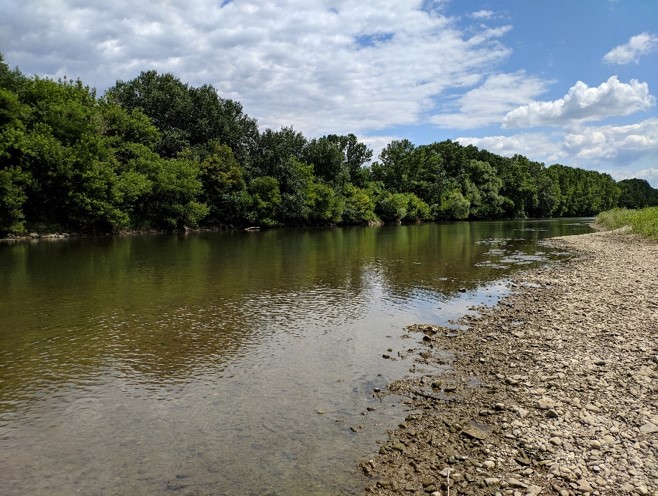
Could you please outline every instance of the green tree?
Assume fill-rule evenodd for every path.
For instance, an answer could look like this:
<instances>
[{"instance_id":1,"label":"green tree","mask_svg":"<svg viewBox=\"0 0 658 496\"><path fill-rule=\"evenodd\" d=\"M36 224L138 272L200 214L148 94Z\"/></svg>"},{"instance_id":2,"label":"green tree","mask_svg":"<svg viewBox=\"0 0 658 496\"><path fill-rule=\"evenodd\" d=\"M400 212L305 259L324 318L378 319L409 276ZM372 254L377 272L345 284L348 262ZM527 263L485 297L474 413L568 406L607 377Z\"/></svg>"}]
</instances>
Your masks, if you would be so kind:
<instances>
[{"instance_id":1,"label":"green tree","mask_svg":"<svg viewBox=\"0 0 658 496\"><path fill-rule=\"evenodd\" d=\"M254 211L256 215L255 221L264 226L272 226L277 224L276 219L276 214L282 202L279 184L276 178L269 176L262 176L251 181L248 188L253 200Z\"/></svg>"},{"instance_id":2,"label":"green tree","mask_svg":"<svg viewBox=\"0 0 658 496\"><path fill-rule=\"evenodd\" d=\"M654 206L658 205L658 189L653 189L646 180L638 179L623 179L616 183L620 189L619 207L633 209L638 209L650 206Z\"/></svg>"},{"instance_id":3,"label":"green tree","mask_svg":"<svg viewBox=\"0 0 658 496\"><path fill-rule=\"evenodd\" d=\"M247 189L244 170L238 163L229 147L213 140L209 144L210 151L201 164L201 181L203 185L203 200L209 207L208 223L216 224L235 223L240 224L254 220L251 211L253 201Z\"/></svg>"},{"instance_id":4,"label":"green tree","mask_svg":"<svg viewBox=\"0 0 658 496\"><path fill-rule=\"evenodd\" d=\"M366 224L379 220L375 214L375 202L368 190L364 189L349 184L344 187L344 198L345 204L343 212L343 222L350 224Z\"/></svg>"}]
</instances>

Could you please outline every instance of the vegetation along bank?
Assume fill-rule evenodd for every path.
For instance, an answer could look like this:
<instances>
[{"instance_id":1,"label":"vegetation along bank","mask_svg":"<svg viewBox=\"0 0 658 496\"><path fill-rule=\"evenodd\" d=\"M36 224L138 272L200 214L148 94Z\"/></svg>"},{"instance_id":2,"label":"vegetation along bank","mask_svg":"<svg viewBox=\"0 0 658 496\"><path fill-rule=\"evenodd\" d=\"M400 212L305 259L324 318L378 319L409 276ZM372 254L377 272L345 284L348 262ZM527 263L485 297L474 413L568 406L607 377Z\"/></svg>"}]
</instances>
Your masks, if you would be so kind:
<instances>
[{"instance_id":1,"label":"vegetation along bank","mask_svg":"<svg viewBox=\"0 0 658 496\"><path fill-rule=\"evenodd\" d=\"M118 81L101 96L78 80L53 80L23 75L19 69L10 69L0 56L0 236L36 232L106 233L147 229L170 230L188 227L326 225L408 221L593 215L616 206L633 208L658 205L658 192L644 180L632 179L616 182L607 174L555 164L548 167L519 155L509 158L447 140L417 147L407 140L391 141L373 163L372 151L353 134L331 135L310 139L290 127L260 131L255 120L244 113L240 103L220 96L212 86L191 87L170 74L147 71L130 81Z\"/></svg>"}]
</instances>

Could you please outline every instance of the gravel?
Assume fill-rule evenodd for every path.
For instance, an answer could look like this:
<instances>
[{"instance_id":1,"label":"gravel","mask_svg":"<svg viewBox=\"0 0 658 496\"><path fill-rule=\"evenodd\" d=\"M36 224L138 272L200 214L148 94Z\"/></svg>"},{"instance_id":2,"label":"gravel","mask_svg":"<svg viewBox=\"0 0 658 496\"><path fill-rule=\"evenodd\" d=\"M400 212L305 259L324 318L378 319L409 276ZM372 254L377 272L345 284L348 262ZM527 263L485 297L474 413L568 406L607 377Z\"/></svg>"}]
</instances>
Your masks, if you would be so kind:
<instances>
[{"instance_id":1,"label":"gravel","mask_svg":"<svg viewBox=\"0 0 658 496\"><path fill-rule=\"evenodd\" d=\"M512 293L493 308L480 308L477 315L463 318L458 331L429 324L412 325L407 332L419 342L414 359L420 368L438 365L436 375L415 375L393 383L382 393L402 395L410 414L381 447L378 454L359 465L372 479L365 494L396 495L428 494L433 495L604 495L633 494L658 496L658 243L621 233L601 232L555 239L551 242L573 253L570 260L522 273L511 280Z\"/></svg>"}]
</instances>

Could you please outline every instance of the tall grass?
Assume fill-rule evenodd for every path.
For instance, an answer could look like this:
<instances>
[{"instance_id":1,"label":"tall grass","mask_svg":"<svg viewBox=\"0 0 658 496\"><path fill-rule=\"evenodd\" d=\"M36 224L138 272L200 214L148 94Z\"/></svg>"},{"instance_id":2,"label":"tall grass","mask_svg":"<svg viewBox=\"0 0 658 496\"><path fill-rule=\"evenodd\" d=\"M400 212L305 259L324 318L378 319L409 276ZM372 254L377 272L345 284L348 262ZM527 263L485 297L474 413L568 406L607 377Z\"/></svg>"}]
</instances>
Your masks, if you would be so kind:
<instances>
[{"instance_id":1,"label":"tall grass","mask_svg":"<svg viewBox=\"0 0 658 496\"><path fill-rule=\"evenodd\" d=\"M632 232L645 236L658 238L658 207L650 207L638 210L620 209L615 209L600 213L596 218L596 223L608 229L615 229L626 226L630 227Z\"/></svg>"}]
</instances>

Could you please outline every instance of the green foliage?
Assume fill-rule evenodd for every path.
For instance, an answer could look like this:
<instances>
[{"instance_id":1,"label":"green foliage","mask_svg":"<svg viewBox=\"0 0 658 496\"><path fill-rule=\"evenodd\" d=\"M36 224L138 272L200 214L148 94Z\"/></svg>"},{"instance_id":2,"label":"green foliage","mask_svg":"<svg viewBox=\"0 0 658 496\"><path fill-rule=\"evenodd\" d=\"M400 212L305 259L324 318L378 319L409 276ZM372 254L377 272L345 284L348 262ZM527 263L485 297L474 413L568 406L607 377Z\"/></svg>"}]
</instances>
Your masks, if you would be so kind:
<instances>
[{"instance_id":1,"label":"green foliage","mask_svg":"<svg viewBox=\"0 0 658 496\"><path fill-rule=\"evenodd\" d=\"M442 198L440 205L432 210L433 216L438 219L449 219L462 220L468 218L470 207L470 201L463 196L462 192L457 189L453 189L445 193Z\"/></svg>"},{"instance_id":2,"label":"green foliage","mask_svg":"<svg viewBox=\"0 0 658 496\"><path fill-rule=\"evenodd\" d=\"M307 206L309 210L309 220L321 223L329 223L333 224L341 221L345 207L345 201L343 197L339 196L331 186L323 183L313 182L310 186L307 202Z\"/></svg>"},{"instance_id":3,"label":"green foliage","mask_svg":"<svg viewBox=\"0 0 658 496\"><path fill-rule=\"evenodd\" d=\"M244 175L244 169L240 167L231 150L227 145L223 145L214 140L208 144L210 151L201 163L201 174L200 178L203 186L203 199L209 208L209 215L208 222L213 224L230 223L242 224L250 220L250 212L252 200L248 192Z\"/></svg>"},{"instance_id":4,"label":"green foliage","mask_svg":"<svg viewBox=\"0 0 658 496\"><path fill-rule=\"evenodd\" d=\"M658 205L658 190L651 187L646 180L636 179L625 179L617 183L620 189L620 193L619 206L624 208L635 209Z\"/></svg>"},{"instance_id":5,"label":"green foliage","mask_svg":"<svg viewBox=\"0 0 658 496\"><path fill-rule=\"evenodd\" d=\"M637 210L633 210L624 208L611 210L600 213L596 218L596 223L608 229L615 229L628 226L633 232L647 237L658 238L658 207L649 207Z\"/></svg>"},{"instance_id":6,"label":"green foliage","mask_svg":"<svg viewBox=\"0 0 658 496\"><path fill-rule=\"evenodd\" d=\"M23 211L23 206L27 198L26 191L26 185L29 181L29 176L19 169L11 167L12 168L0 169L0 232L3 231L14 234L19 234L25 232L25 217Z\"/></svg>"},{"instance_id":7,"label":"green foliage","mask_svg":"<svg viewBox=\"0 0 658 496\"><path fill-rule=\"evenodd\" d=\"M405 221L413 222L417 221L430 219L430 208L425 202L412 193L385 193L378 200L376 206L376 213L384 222L393 222L397 223Z\"/></svg>"},{"instance_id":8,"label":"green foliage","mask_svg":"<svg viewBox=\"0 0 658 496\"><path fill-rule=\"evenodd\" d=\"M309 140L291 127L259 132L255 120L244 114L240 102L222 98L212 86L191 87L173 75L147 71L130 81L119 81L100 98L80 81L25 77L18 69L9 70L0 53L0 233L21 233L30 225L47 225L87 232L108 232L138 228L179 229L201 225L258 225L271 226L344 223L403 222L511 217L592 215L618 206L635 207L658 205L658 192L645 181L632 179L616 182L607 174L559 165L546 166L519 155L510 158L448 140L415 147L409 140L393 140L371 165L372 151L353 134L323 136Z\"/></svg>"},{"instance_id":9,"label":"green foliage","mask_svg":"<svg viewBox=\"0 0 658 496\"><path fill-rule=\"evenodd\" d=\"M282 201L278 180L270 176L265 176L254 179L249 185L249 192L253 199L253 207L255 215L255 221L264 226L273 226L277 224L275 218Z\"/></svg>"},{"instance_id":10,"label":"green foliage","mask_svg":"<svg viewBox=\"0 0 658 496\"><path fill-rule=\"evenodd\" d=\"M375 202L369 191L352 185L345 186L345 204L343 214L343 222L350 224L367 224L378 220L375 214Z\"/></svg>"}]
</instances>

